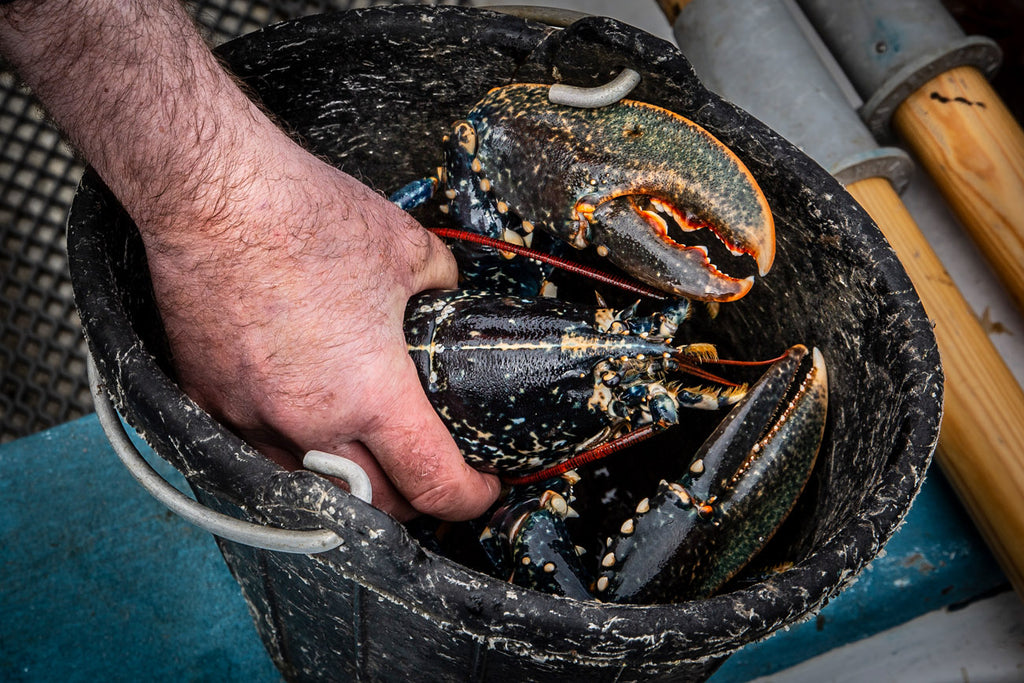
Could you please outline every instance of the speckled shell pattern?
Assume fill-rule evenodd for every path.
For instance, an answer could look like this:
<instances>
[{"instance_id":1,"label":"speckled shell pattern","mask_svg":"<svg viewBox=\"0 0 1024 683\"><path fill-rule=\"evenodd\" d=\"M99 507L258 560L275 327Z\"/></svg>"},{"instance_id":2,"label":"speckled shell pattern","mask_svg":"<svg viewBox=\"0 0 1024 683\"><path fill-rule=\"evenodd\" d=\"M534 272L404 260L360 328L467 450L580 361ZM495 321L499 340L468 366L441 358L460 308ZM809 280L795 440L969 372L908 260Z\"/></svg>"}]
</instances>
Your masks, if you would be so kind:
<instances>
[{"instance_id":1,"label":"speckled shell pattern","mask_svg":"<svg viewBox=\"0 0 1024 683\"><path fill-rule=\"evenodd\" d=\"M593 206L613 197L629 194L646 194L681 202L681 206L724 231L742 230L755 231L764 221L765 204L742 163L716 139L695 123L657 106L630 100L597 109L582 109L550 104L547 98L548 85L517 84L491 90L467 116L478 135L477 157L496 194L523 218L569 239L577 230L576 204L582 200Z\"/></svg>"},{"instance_id":2,"label":"speckled shell pattern","mask_svg":"<svg viewBox=\"0 0 1024 683\"><path fill-rule=\"evenodd\" d=\"M127 420L187 478L201 501L219 511L275 527L335 530L345 542L340 549L311 556L263 551L220 539L220 547L244 593L268 651L288 680L485 680L690 681L706 679L736 649L810 616L863 569L898 527L926 473L940 422L943 377L929 320L896 256L866 214L822 168L752 117L705 90L675 46L608 18L585 17L563 30L476 8L392 6L312 17L254 32L218 50L260 102L319 155L387 194L441 163L440 137L495 86L515 82L599 85L628 65L643 75L634 97L681 113L711 132L745 162L768 197L778 227L775 266L741 301L721 308L712 333L723 355L767 358L797 340L823 350L829 363L830 406L824 442L808 489L765 553L765 562L791 561L784 570L757 575L755 566L735 578L742 582L709 599L641 607L559 598L495 580L421 546L399 522L310 471L284 471L195 405L177 386L138 231L96 174L86 173L68 220L68 250L76 301L101 378ZM688 322L688 335L710 340L696 320ZM439 224L442 215L426 213L424 224ZM671 430L670 445L685 430ZM663 443L648 455L661 458Z\"/></svg>"},{"instance_id":3,"label":"speckled shell pattern","mask_svg":"<svg viewBox=\"0 0 1024 683\"><path fill-rule=\"evenodd\" d=\"M599 332L594 322L595 308L553 299L529 299L496 296L485 292L455 290L426 292L413 298L407 308L406 336L426 392L469 463L478 469L506 474L526 473L554 465L576 452L579 446L611 423L604 412L587 406L595 392L594 369L603 358L644 356L657 358L673 348L659 341L631 335Z\"/></svg>"}]
</instances>

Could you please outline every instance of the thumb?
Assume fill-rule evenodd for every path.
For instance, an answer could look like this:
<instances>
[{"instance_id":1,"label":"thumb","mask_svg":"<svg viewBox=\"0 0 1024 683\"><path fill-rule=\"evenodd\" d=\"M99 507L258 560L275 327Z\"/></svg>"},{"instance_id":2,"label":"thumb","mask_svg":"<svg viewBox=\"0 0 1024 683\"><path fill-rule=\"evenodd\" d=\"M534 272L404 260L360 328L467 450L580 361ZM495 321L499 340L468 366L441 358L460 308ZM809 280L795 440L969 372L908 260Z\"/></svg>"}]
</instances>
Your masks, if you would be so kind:
<instances>
[{"instance_id":1,"label":"thumb","mask_svg":"<svg viewBox=\"0 0 1024 683\"><path fill-rule=\"evenodd\" d=\"M497 477L477 471L467 464L424 393L412 367L396 385L394 394L400 397L401 405L391 412L388 420L362 439L400 493L420 512L451 521L472 519L483 514L497 498L501 488Z\"/></svg>"}]
</instances>

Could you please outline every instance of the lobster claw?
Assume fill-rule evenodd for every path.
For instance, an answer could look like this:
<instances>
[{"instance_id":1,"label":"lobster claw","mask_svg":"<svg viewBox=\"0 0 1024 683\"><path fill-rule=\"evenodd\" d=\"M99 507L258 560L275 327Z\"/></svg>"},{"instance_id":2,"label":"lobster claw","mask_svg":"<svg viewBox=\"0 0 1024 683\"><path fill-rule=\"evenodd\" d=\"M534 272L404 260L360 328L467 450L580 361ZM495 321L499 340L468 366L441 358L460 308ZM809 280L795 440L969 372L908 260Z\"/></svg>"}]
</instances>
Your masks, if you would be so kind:
<instances>
[{"instance_id":1,"label":"lobster claw","mask_svg":"<svg viewBox=\"0 0 1024 683\"><path fill-rule=\"evenodd\" d=\"M584 580L585 571L577 550L565 525L565 519L574 514L568 502L571 498L571 477L561 477L536 485L515 489L494 514L481 537L483 548L495 568L510 576L510 580L520 586L577 599L589 599L591 595Z\"/></svg>"},{"instance_id":2,"label":"lobster claw","mask_svg":"<svg viewBox=\"0 0 1024 683\"><path fill-rule=\"evenodd\" d=\"M675 483L662 482L655 495L641 503L634 518L623 524L623 534L613 541L596 584L599 598L619 602L677 601L707 597L727 581L763 547L789 513L809 477L822 438L827 406L827 374L821 352L796 345L763 376L734 408L698 452L688 473Z\"/></svg>"},{"instance_id":3,"label":"lobster claw","mask_svg":"<svg viewBox=\"0 0 1024 683\"><path fill-rule=\"evenodd\" d=\"M752 275L742 278L728 275L710 261L707 247L702 245L688 246L672 239L662 218L641 207L634 197L626 196L607 201L594 210L589 241L605 253L610 261L643 282L682 297L707 301L725 302L737 300L747 294L755 281ZM754 257L761 275L765 275L772 262L773 227L769 224L734 229L730 236L737 246L726 247L736 255L746 253Z\"/></svg>"},{"instance_id":4,"label":"lobster claw","mask_svg":"<svg viewBox=\"0 0 1024 683\"><path fill-rule=\"evenodd\" d=\"M752 258L761 277L769 272L775 256L774 220L764 194L743 162L725 145L700 126L671 112L636 103L624 107L626 119L639 130L609 146L604 155L617 162L602 174L608 179L576 202L574 213L585 227L573 242L592 244L614 264L645 283L685 298L722 302L733 301L744 296L753 284L753 276L735 276L726 271L752 271L746 260Z\"/></svg>"},{"instance_id":5,"label":"lobster claw","mask_svg":"<svg viewBox=\"0 0 1024 683\"><path fill-rule=\"evenodd\" d=\"M450 204L442 208L466 229L494 239L530 246L535 226L580 250L592 247L628 274L659 290L685 298L722 302L739 299L751 288L754 276L732 275L734 257L753 258L759 275L765 275L773 264L775 249L773 217L765 196L750 172L733 151L701 126L676 113L648 103L625 100L595 110L551 104L547 84L514 84L493 89L452 130L445 142L445 165L436 178L415 181L395 192L391 199L406 211L426 201L434 187L443 182ZM473 258L459 265L473 269Z\"/></svg>"}]
</instances>

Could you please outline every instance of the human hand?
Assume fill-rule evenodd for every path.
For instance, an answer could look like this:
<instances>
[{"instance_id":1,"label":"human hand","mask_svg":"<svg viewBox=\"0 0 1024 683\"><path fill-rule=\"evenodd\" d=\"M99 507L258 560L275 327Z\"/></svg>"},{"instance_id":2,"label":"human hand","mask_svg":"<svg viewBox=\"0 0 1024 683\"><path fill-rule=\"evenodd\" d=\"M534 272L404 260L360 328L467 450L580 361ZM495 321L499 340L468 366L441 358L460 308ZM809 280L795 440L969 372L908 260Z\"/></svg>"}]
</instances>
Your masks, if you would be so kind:
<instances>
[{"instance_id":1,"label":"human hand","mask_svg":"<svg viewBox=\"0 0 1024 683\"><path fill-rule=\"evenodd\" d=\"M161 236L147 241L147 253L156 293L183 387L195 400L280 464L294 468L303 451L315 448L351 458L369 472L374 489L374 504L403 519L418 511L456 520L480 515L498 494L497 480L468 468L424 395L401 332L407 297L423 289L455 287L456 269L448 249L407 215L350 177L327 166L283 138L264 145L265 160L230 201L238 215L221 214L222 229L205 228L213 240L203 243L172 241L173 232L150 224L143 231Z\"/></svg>"},{"instance_id":2,"label":"human hand","mask_svg":"<svg viewBox=\"0 0 1024 683\"><path fill-rule=\"evenodd\" d=\"M176 0L66 0L58 3L22 1L0 7L0 48L136 222L143 237L156 295L183 387L201 405L282 465L295 468L305 450L318 449L349 457L366 469L374 486L374 504L404 519L419 511L451 520L480 515L498 495L498 481L468 467L422 391L401 330L407 297L425 288L455 286L455 266L441 243L401 211L346 174L326 165L288 139L244 94L216 62Z\"/></svg>"}]
</instances>

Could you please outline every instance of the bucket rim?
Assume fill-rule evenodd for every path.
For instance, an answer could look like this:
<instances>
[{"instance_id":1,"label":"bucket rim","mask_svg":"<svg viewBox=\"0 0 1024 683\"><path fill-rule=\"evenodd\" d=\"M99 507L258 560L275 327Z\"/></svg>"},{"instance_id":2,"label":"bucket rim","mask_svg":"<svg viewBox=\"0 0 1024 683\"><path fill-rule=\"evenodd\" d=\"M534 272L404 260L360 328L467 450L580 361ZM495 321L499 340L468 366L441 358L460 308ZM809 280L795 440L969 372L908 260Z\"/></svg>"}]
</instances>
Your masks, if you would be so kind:
<instances>
[{"instance_id":1,"label":"bucket rim","mask_svg":"<svg viewBox=\"0 0 1024 683\"><path fill-rule=\"evenodd\" d=\"M466 622L480 639L520 642L519 636L546 629L557 630L578 642L592 642L597 654L656 636L668 642L681 633L705 636L704 654L710 657L737 649L730 637L740 630L747 639L760 639L788 622L783 618L757 624L759 615L785 603L807 618L847 584L874 557L901 522L921 482L937 440L941 408L942 377L930 324L919 301L907 303L908 333L916 342L904 351L905 377L918 387L923 409L903 414L902 431L906 445L893 447L887 470L861 502L856 522L846 525L797 564L754 585L701 600L658 605L624 605L572 600L510 585L420 548L397 521L357 500L312 473L285 472L265 459L183 395L147 344L138 334L112 283L116 272L98 221L120 208L91 171L82 179L68 222L68 246L76 297L89 344L98 368L124 417L164 456L168 448L182 448L158 436L161 429L189 426L201 440L209 438L240 453L237 461L253 468L247 475L265 476L268 490L253 502L234 499L244 509L262 517L283 514L286 520L308 525L322 524L345 536L350 548L359 545L370 530L380 531L381 543L399 541L404 545L393 555L396 573L411 580L403 591L374 580L387 573L360 575L359 584L403 602L406 595L427 594L441 582L464 586L469 607L434 599L432 604L467 615ZM888 292L914 292L908 277L876 229L857 236ZM488 10L452 7L406 7L387 11L410 22L425 12L464 16ZM154 395L171 398L181 414L150 414L137 408ZM337 21L339 15L296 20L273 30L282 33L311 23L323 27ZM322 496L321 505L300 513L285 510L290 503ZM847 558L844 566L820 562L826 556ZM840 195L846 192L830 177L822 182ZM866 226L872 223L858 207L849 207ZM542 609L516 611L515 604L540 604ZM204 472L185 471L190 481L201 481ZM371 17L384 10L371 8L354 11ZM418 580L409 570L410 559L421 572ZM782 154L801 154L785 142ZM535 32L542 30L525 21L520 28ZM370 521L360 529L353 526L360 518ZM259 31L238 40L258 40ZM510 629L509 619L518 619L518 627ZM408 604L424 605L412 596ZM524 21L502 15L505 21Z\"/></svg>"}]
</instances>

